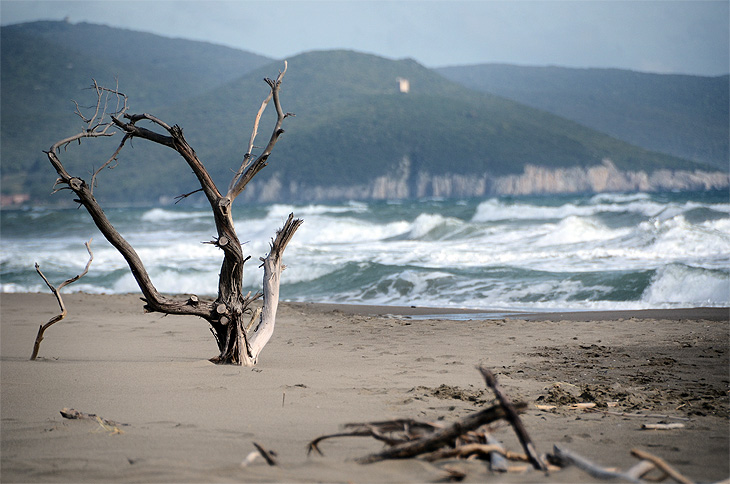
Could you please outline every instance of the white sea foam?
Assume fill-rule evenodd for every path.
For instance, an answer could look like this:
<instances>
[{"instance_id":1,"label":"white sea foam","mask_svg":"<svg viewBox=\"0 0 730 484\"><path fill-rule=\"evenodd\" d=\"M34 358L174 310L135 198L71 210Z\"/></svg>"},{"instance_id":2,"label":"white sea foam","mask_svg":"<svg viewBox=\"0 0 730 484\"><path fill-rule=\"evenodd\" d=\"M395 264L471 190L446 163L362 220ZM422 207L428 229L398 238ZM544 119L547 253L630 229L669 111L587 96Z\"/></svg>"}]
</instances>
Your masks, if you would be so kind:
<instances>
[{"instance_id":1,"label":"white sea foam","mask_svg":"<svg viewBox=\"0 0 730 484\"><path fill-rule=\"evenodd\" d=\"M351 201L341 205L315 205L299 206L280 204L272 204L268 210L267 217L269 218L286 217L291 213L295 212L298 217L310 215L318 215L330 213L332 214L353 212L354 213L363 213L368 211L368 205L364 203Z\"/></svg>"},{"instance_id":2,"label":"white sea foam","mask_svg":"<svg viewBox=\"0 0 730 484\"><path fill-rule=\"evenodd\" d=\"M641 301L649 307L660 305L688 306L716 306L727 305L730 300L730 277L727 272L686 266L681 264L671 264L658 270L650 285L642 295Z\"/></svg>"},{"instance_id":3,"label":"white sea foam","mask_svg":"<svg viewBox=\"0 0 730 484\"><path fill-rule=\"evenodd\" d=\"M539 245L551 245L574 244L590 242L608 241L628 235L632 230L628 228L622 229L610 229L596 220L590 218L571 215L565 218L555 225L553 229L539 240Z\"/></svg>"},{"instance_id":4,"label":"white sea foam","mask_svg":"<svg viewBox=\"0 0 730 484\"><path fill-rule=\"evenodd\" d=\"M153 208L144 213L141 217L141 221L149 222L172 221L199 218L210 217L210 213L201 211L199 212L177 211L167 210L159 208Z\"/></svg>"},{"instance_id":5,"label":"white sea foam","mask_svg":"<svg viewBox=\"0 0 730 484\"><path fill-rule=\"evenodd\" d=\"M275 205L234 213L244 252L255 260L269 252L271 238L290 212L306 220L286 250L282 292L290 299L411 305L438 305L481 308L592 309L729 305L728 284L730 261L730 205L720 196L712 202L681 199L672 201L646 194L577 196L557 203L554 199L402 202L385 204ZM89 258L83 244L93 234L94 261L87 276L64 290L71 292L139 292L123 257L99 235L84 212L46 210L3 213L0 292L47 291L32 267L36 261L55 283L79 273ZM115 225L137 250L160 292L215 294L223 253L209 243L216 235L210 214L203 209L112 210ZM244 286L253 290L260 289L262 273L253 261L245 266Z\"/></svg>"}]
</instances>

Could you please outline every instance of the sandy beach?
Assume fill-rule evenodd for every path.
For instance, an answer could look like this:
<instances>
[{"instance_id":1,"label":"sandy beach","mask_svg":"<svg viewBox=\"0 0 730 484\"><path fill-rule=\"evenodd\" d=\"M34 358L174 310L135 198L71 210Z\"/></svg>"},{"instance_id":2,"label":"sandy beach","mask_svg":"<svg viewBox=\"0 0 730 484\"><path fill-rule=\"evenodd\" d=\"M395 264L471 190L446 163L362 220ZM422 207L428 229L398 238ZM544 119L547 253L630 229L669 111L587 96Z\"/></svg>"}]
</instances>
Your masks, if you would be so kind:
<instances>
[{"instance_id":1,"label":"sandy beach","mask_svg":"<svg viewBox=\"0 0 730 484\"><path fill-rule=\"evenodd\" d=\"M433 463L412 459L361 465L353 460L383 448L383 444L371 438L339 438L321 443L324 456L307 455L307 443L320 435L338 432L345 423L407 418L448 423L490 405L494 399L476 368L477 364L492 369L508 396L529 406L522 419L539 453L550 453L556 444L604 466L624 470L639 462L630 452L634 447L660 457L694 482L712 482L729 478L730 391L728 308L674 310L530 314L466 311L453 318L454 310L292 303L281 304L273 338L255 368L211 365L207 360L218 352L206 322L198 318L144 314L138 295L64 295L69 316L48 330L37 361L28 361L38 327L59 312L51 294L1 294L0 299L1 454L0 481L10 482L446 482L445 465L465 472L465 482L595 482L594 478L573 467L545 474L528 469L496 475L483 460L449 460ZM510 426L500 421L491 432L509 451L523 451ZM270 467L261 459L242 467L255 442L276 453L280 465ZM105 426L94 420L68 420L59 414L64 407L98 415L115 423ZM683 429L642 431L642 424L683 423ZM598 406L588 410L571 407L576 402L594 402Z\"/></svg>"}]
</instances>

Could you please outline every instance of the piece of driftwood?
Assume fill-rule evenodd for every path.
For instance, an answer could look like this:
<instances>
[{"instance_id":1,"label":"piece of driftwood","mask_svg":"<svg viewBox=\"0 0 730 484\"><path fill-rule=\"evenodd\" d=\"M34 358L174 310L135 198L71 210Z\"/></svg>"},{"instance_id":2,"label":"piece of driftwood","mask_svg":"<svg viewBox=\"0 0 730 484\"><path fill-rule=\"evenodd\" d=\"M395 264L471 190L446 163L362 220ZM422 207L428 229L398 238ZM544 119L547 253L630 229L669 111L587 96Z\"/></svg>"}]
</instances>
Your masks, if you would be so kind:
<instances>
[{"instance_id":1,"label":"piece of driftwood","mask_svg":"<svg viewBox=\"0 0 730 484\"><path fill-rule=\"evenodd\" d=\"M45 331L54 324L64 319L67 314L67 310L61 296L60 291L62 288L76 281L88 273L89 268L93 258L93 254L90 248L91 238L85 245L89 255L89 259L83 272L61 283L57 288L53 286L40 269L38 263L35 263L35 268L37 272L55 296L61 310L60 314L52 318L45 324L40 326L34 344L32 354L29 360L35 360L38 356L40 345L43 339Z\"/></svg>"},{"instance_id":2,"label":"piece of driftwood","mask_svg":"<svg viewBox=\"0 0 730 484\"><path fill-rule=\"evenodd\" d=\"M657 423L655 424L642 424L642 430L672 430L685 428L685 424L681 423Z\"/></svg>"},{"instance_id":3,"label":"piece of driftwood","mask_svg":"<svg viewBox=\"0 0 730 484\"><path fill-rule=\"evenodd\" d=\"M494 437L488 433L484 435L486 443L493 446L498 446L501 451L494 451L489 453L490 469L495 472L507 472L509 468L509 464L505 456L504 448L500 442Z\"/></svg>"},{"instance_id":4,"label":"piece of driftwood","mask_svg":"<svg viewBox=\"0 0 730 484\"><path fill-rule=\"evenodd\" d=\"M572 465L584 471L596 479L616 479L623 480L637 484L642 484L641 480L627 473L618 472L604 468L577 454L566 449L561 448L556 445L553 449L553 457L556 461L555 463L561 467L565 467Z\"/></svg>"},{"instance_id":5,"label":"piece of driftwood","mask_svg":"<svg viewBox=\"0 0 730 484\"><path fill-rule=\"evenodd\" d=\"M322 455L319 445L323 440L337 437L368 436L384 442L389 446L382 451L357 459L358 463L367 464L392 459L402 459L423 456L427 460L436 460L448 457L462 457L481 456L494 462L494 466L501 470L509 468L500 458L505 457L530 462L538 469L546 470L547 468L536 455L532 456L508 452L496 441L487 442L487 432L473 432L481 427L501 419L507 419L511 422L517 420L520 428L518 413L526 410L527 404L523 402L512 404L499 388L493 375L487 370L480 368L483 374L487 372L490 376L484 376L487 383L498 395L499 403L466 416L448 425L440 425L408 419L404 419L356 424L348 424L345 431L321 436L310 442L308 452L314 451ZM531 444L523 426L521 439Z\"/></svg>"},{"instance_id":6,"label":"piece of driftwood","mask_svg":"<svg viewBox=\"0 0 730 484\"><path fill-rule=\"evenodd\" d=\"M646 460L642 460L636 464L624 473L632 478L639 479L644 478L644 476L655 469L657 467L651 462ZM657 483L663 480L668 476L665 472L664 475L658 479L654 479Z\"/></svg>"},{"instance_id":7,"label":"piece of driftwood","mask_svg":"<svg viewBox=\"0 0 730 484\"><path fill-rule=\"evenodd\" d=\"M437 430L419 439L395 445L380 452L357 459L358 463L367 464L392 459L399 459L408 458L435 451L441 447L453 444L454 440L464 433L495 421L505 418L506 414L502 406L494 405L469 415L443 428ZM516 405L517 411L523 411L528 406L525 402Z\"/></svg>"},{"instance_id":8,"label":"piece of driftwood","mask_svg":"<svg viewBox=\"0 0 730 484\"><path fill-rule=\"evenodd\" d=\"M603 413L601 414L624 417L641 418L650 418L671 419L676 420L689 421L690 418L675 416L660 414L648 414L632 413L612 411L604 410L597 408L586 408L583 410L590 412Z\"/></svg>"},{"instance_id":9,"label":"piece of driftwood","mask_svg":"<svg viewBox=\"0 0 730 484\"><path fill-rule=\"evenodd\" d=\"M496 378L490 370L480 366L479 370L484 378L487 385L492 389L505 412L506 418L510 423L514 429L520 442L529 458L529 460L535 469L547 471L547 466L540 458L525 428L520 419L514 406L506 395L501 391Z\"/></svg>"},{"instance_id":10,"label":"piece of driftwood","mask_svg":"<svg viewBox=\"0 0 730 484\"><path fill-rule=\"evenodd\" d=\"M422 437L428 433L443 427L442 425L411 419L394 419L394 420L365 423L352 423L344 425L346 431L321 436L311 441L308 446L308 455L313 451L323 456L323 454L318 445L321 441L333 438L342 437L359 437L368 436L384 442L389 445L394 445L414 440Z\"/></svg>"},{"instance_id":11,"label":"piece of driftwood","mask_svg":"<svg viewBox=\"0 0 730 484\"><path fill-rule=\"evenodd\" d=\"M658 468L666 473L670 477L680 484L693 484L693 482L681 474L661 458L639 449L632 449L631 454L640 459L647 460L653 463Z\"/></svg>"},{"instance_id":12,"label":"piece of driftwood","mask_svg":"<svg viewBox=\"0 0 730 484\"><path fill-rule=\"evenodd\" d=\"M86 413L78 411L72 408L64 408L59 412L64 418L69 419L82 419L93 420L98 422L104 425L112 427L123 426L127 426L130 424L115 422L115 421L100 417L95 414Z\"/></svg>"},{"instance_id":13,"label":"piece of driftwood","mask_svg":"<svg viewBox=\"0 0 730 484\"><path fill-rule=\"evenodd\" d=\"M390 459L420 458L429 462L452 458L474 459L479 458L490 461L490 470L501 472L525 472L529 467L516 468L507 464L507 460L531 463L533 468L548 472L556 471L572 465L582 470L597 479L616 480L640 484L662 481L670 477L680 484L693 483L660 458L635 448L630 453L642 460L626 471L603 467L572 451L555 446L552 454L539 458L518 414L525 411L527 404L522 402L513 404L501 390L492 372L484 368L479 367L487 385L494 391L499 403L471 414L448 425L405 419L365 423L348 424L345 431L319 437L309 443L309 452L313 451L323 454L317 445L325 439L348 436L368 436L382 441L388 446L382 451L355 460L363 465ZM516 432L525 450L525 454L508 451L488 433L486 425L501 419L509 420ZM681 428L684 424L647 424L644 428ZM457 481L466 477L460 469L455 475L449 474L445 479ZM650 415L635 414L644 418ZM721 484L730 484L729 479Z\"/></svg>"},{"instance_id":14,"label":"piece of driftwood","mask_svg":"<svg viewBox=\"0 0 730 484\"><path fill-rule=\"evenodd\" d=\"M510 460L517 461L530 462L529 457L525 454L518 453L507 451L500 445L494 444L487 444L471 443L458 446L454 448L443 448L425 455L422 457L427 461L432 462L443 459L455 457L466 458L476 455L482 456L488 458L494 453Z\"/></svg>"},{"instance_id":15,"label":"piece of driftwood","mask_svg":"<svg viewBox=\"0 0 730 484\"><path fill-rule=\"evenodd\" d=\"M651 481L660 482L668 477L680 484L694 484L691 480L685 477L661 458L639 449L632 449L630 454L642 460L627 471L620 472L604 468L569 450L554 446L554 452L551 457L555 463L563 467L573 465L586 472L594 478L610 480L617 479L639 484L645 483L648 479L646 475L654 469L661 471L662 475L657 478L652 478Z\"/></svg>"},{"instance_id":16,"label":"piece of driftwood","mask_svg":"<svg viewBox=\"0 0 730 484\"><path fill-rule=\"evenodd\" d=\"M502 406L495 405L469 415L451 424L446 426L410 419L400 419L387 421L352 424L346 424L346 431L321 436L311 441L308 447L308 453L314 451L322 455L318 444L324 440L337 437L372 437L391 446L382 451L361 458L356 461L363 464L372 463L390 459L401 459L415 457L435 451L442 447L454 447L458 439L472 430L506 417ZM528 405L523 402L516 404L517 411L524 411ZM494 445L493 449L496 453L500 449Z\"/></svg>"},{"instance_id":17,"label":"piece of driftwood","mask_svg":"<svg viewBox=\"0 0 730 484\"><path fill-rule=\"evenodd\" d=\"M255 442L251 442L257 450L264 459L269 466L274 466L278 465L276 458L276 452L268 450L264 448L259 444Z\"/></svg>"}]
</instances>

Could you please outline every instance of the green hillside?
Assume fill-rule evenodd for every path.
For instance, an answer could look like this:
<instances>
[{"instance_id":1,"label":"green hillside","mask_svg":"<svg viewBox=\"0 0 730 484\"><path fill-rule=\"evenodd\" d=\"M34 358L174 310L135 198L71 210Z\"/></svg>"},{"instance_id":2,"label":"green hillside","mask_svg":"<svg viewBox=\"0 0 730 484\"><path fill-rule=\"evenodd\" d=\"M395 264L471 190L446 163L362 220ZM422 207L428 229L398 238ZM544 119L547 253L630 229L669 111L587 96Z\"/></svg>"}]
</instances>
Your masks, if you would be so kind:
<instances>
[{"instance_id":1,"label":"green hillside","mask_svg":"<svg viewBox=\"0 0 730 484\"><path fill-rule=\"evenodd\" d=\"M614 69L580 69L557 67L534 67L497 64L450 67L437 69L443 76L473 89L502 96L558 115L644 148L713 165L727 170L729 157L728 134L730 127L729 76L705 77L682 75L661 75Z\"/></svg>"},{"instance_id":2,"label":"green hillside","mask_svg":"<svg viewBox=\"0 0 730 484\"><path fill-rule=\"evenodd\" d=\"M93 93L87 90L94 77L101 84L113 87L117 78L121 90L130 92L130 104L133 111L152 111L210 90L271 60L261 56L212 44L173 39L97 25L44 21L0 27L0 79L2 119L1 123L2 194L29 192L37 199L47 195L55 178L42 151L57 140L77 132L82 126L80 119L73 114L75 99L83 106L94 102ZM107 151L90 146L84 154L95 161L96 166ZM73 159L82 154L70 149L69 156ZM92 163L87 163L83 171L87 171Z\"/></svg>"},{"instance_id":3,"label":"green hillside","mask_svg":"<svg viewBox=\"0 0 730 484\"><path fill-rule=\"evenodd\" d=\"M375 176L396 172L404 156L411 159L411 172L425 171L431 174L456 173L465 174L489 172L496 175L520 173L526 163L552 167L592 166L609 156L619 168L652 170L659 168L692 168L697 166L685 160L646 151L543 111L536 110L506 99L465 89L411 60L395 61L348 51L307 52L290 60L282 97L285 110L295 112L297 117L287 120L286 131L262 179L280 171L283 179L318 185L347 185L372 180ZM203 96L179 105L164 116L187 127L187 136L220 180L226 179L248 135L249 124L267 88L260 78L277 73L269 65ZM397 77L410 79L411 90L407 95L398 91ZM219 127L239 124L243 123L232 137L226 137Z\"/></svg>"},{"instance_id":4,"label":"green hillside","mask_svg":"<svg viewBox=\"0 0 730 484\"><path fill-rule=\"evenodd\" d=\"M642 149L555 115L498 96L468 89L409 59L394 60L348 51L317 51L291 57L282 92L283 108L298 115L285 121L285 132L258 181L277 176L286 187L290 182L323 187L365 185L379 176L401 174L406 159L411 178L423 174L501 175L521 173L527 163L551 168L593 166L610 157L619 168L650 171L661 168L696 169L704 165ZM184 128L186 136L223 190L240 162L257 109L269 91L263 77L274 77L284 63L221 47L84 24L72 25L61 22L42 22L2 28L2 193L30 193L36 203L59 201L48 197L55 176L42 152L57 140L78 131L81 125L69 100L76 99L83 105L94 104L94 93L84 89L92 77L110 86L118 79L120 89L129 95L131 112L147 112ZM180 158L171 150L136 139L124 149L115 170L102 174L96 196L105 201L149 203L197 189L196 181ZM105 161L120 140L116 138L86 141L62 154L69 170L84 176ZM262 121L257 145L266 144L273 114L271 107ZM400 93L397 78L409 79L410 92ZM87 49L83 48L90 39L105 38Z\"/></svg>"}]
</instances>

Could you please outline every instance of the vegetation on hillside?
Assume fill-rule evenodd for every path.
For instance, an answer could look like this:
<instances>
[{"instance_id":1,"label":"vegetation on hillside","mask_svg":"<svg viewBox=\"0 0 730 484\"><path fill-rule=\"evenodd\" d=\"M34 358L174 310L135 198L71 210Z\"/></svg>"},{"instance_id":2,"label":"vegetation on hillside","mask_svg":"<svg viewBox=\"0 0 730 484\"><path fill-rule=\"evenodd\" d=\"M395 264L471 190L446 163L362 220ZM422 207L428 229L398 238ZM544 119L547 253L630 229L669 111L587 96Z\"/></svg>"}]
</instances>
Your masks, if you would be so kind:
<instances>
[{"instance_id":1,"label":"vegetation on hillside","mask_svg":"<svg viewBox=\"0 0 730 484\"><path fill-rule=\"evenodd\" d=\"M707 77L684 75L661 75L614 69L581 69L557 67L534 67L497 64L451 67L436 69L444 76L469 88L502 96L533 107L553 113L644 148L714 165L727 170L729 157L728 134L730 123L729 76Z\"/></svg>"},{"instance_id":2,"label":"vegetation on hillside","mask_svg":"<svg viewBox=\"0 0 730 484\"><path fill-rule=\"evenodd\" d=\"M0 123L3 194L23 192L30 192L35 200L42 201L48 198L55 176L48 169L46 157L42 152L53 142L77 131L81 120L73 114L75 107L72 100L77 100L82 106L94 103L93 94L88 89L94 77L101 85L114 86L118 79L120 89L129 91L131 110L151 111L203 93L271 61L264 57L235 49L199 42L165 38L149 34L84 23L76 24L53 21L41 21L0 27L0 84L2 104L2 116ZM72 158L85 162L87 170L102 163L102 158L109 155L108 147L93 144L80 153L73 153ZM123 178L119 181L124 188L116 197L122 201L135 186Z\"/></svg>"},{"instance_id":3,"label":"vegetation on hillside","mask_svg":"<svg viewBox=\"0 0 730 484\"><path fill-rule=\"evenodd\" d=\"M316 51L290 57L287 82L281 94L284 109L295 114L262 179L274 176L310 185L331 186L365 183L378 176L398 174L407 158L411 174L520 174L526 163L548 167L592 166L609 157L619 168L652 171L659 168L694 169L703 165L636 147L566 119L492 94L471 90L410 59L394 60L348 51ZM217 46L86 24L73 25L62 22L40 22L2 28L2 193L29 192L35 201L46 202L54 179L42 152L51 142L77 130L78 122L71 99L91 105L93 93L83 90L94 78L107 85L119 82L119 89L130 97L131 112L147 112L184 127L186 136L218 183L224 183L240 163L241 147L247 143L255 114L268 87L261 79L280 66L256 55ZM97 196L110 201L146 203L191 191L195 180L181 175L178 159L159 146L135 146L123 153L114 172L101 174ZM113 139L103 143L87 143L69 155L67 163L90 171L105 161L120 140ZM397 78L409 79L410 92L400 93Z\"/></svg>"}]
</instances>

